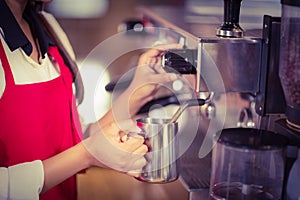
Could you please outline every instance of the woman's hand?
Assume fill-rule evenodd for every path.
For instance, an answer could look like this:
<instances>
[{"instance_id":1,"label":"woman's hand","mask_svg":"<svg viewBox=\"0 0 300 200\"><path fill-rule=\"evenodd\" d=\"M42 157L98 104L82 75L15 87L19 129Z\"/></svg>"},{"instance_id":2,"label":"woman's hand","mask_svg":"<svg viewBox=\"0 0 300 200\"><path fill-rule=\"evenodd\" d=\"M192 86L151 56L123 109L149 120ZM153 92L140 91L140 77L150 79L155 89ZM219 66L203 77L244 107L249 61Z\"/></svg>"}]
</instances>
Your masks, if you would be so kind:
<instances>
[{"instance_id":1,"label":"woman's hand","mask_svg":"<svg viewBox=\"0 0 300 200\"><path fill-rule=\"evenodd\" d=\"M165 45L160 45L152 48L147 51L140 56L137 67L135 71L134 77L131 83L127 89L116 99L111 108L107 114L99 120L99 124L106 124L111 123L114 121L121 121L125 119L131 119L138 112L141 107L154 98L160 87L162 87L164 83L170 82L176 80L177 76L174 74L165 72L161 65L161 60L162 56L167 50L172 49L179 49L183 47L178 44L169 44Z\"/></svg>"},{"instance_id":2,"label":"woman's hand","mask_svg":"<svg viewBox=\"0 0 300 200\"><path fill-rule=\"evenodd\" d=\"M132 118L138 111L141 107L154 98L158 91L165 83L173 81L177 79L177 76L174 74L165 72L161 65L161 59L163 54L169 49L176 49L183 48L178 44L170 44L166 45L160 45L152 48L147 51L140 56L136 70L132 81L128 88L124 91L114 103L110 112L113 113L113 118L117 118L119 120Z\"/></svg>"},{"instance_id":3,"label":"woman's hand","mask_svg":"<svg viewBox=\"0 0 300 200\"><path fill-rule=\"evenodd\" d=\"M101 128L98 122L93 129L96 129L89 138L85 139L83 143L85 147L91 156L90 165L94 166L105 167L116 170L122 172L133 174L138 174L146 163L146 159L144 157L148 150L147 146L144 143L144 138L135 133L140 131L132 120L126 120L119 123L115 122L108 124Z\"/></svg>"},{"instance_id":4,"label":"woman's hand","mask_svg":"<svg viewBox=\"0 0 300 200\"><path fill-rule=\"evenodd\" d=\"M168 44L166 45L162 45L156 46L142 54L139 59L138 64L133 80L129 86L128 90L132 92L132 100L137 101L147 102L153 99L156 93L162 84L172 81L176 80L177 76L174 74L165 72L161 64L162 63L161 59L163 55L167 50L172 49L178 49L183 47L178 44Z\"/></svg>"}]
</instances>

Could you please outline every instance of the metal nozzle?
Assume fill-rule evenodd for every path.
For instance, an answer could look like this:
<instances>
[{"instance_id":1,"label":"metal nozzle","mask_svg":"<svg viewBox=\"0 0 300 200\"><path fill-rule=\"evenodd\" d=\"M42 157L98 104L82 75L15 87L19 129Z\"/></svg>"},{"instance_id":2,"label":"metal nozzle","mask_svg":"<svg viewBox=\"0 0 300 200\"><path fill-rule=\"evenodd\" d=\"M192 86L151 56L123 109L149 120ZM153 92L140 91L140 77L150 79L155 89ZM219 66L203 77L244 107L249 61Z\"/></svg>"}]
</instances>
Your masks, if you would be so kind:
<instances>
[{"instance_id":1,"label":"metal nozzle","mask_svg":"<svg viewBox=\"0 0 300 200\"><path fill-rule=\"evenodd\" d=\"M242 38L244 34L244 32L241 28L240 26L235 26L228 29L229 28L224 28L224 26L221 26L217 31L217 36L222 37L240 38Z\"/></svg>"}]
</instances>

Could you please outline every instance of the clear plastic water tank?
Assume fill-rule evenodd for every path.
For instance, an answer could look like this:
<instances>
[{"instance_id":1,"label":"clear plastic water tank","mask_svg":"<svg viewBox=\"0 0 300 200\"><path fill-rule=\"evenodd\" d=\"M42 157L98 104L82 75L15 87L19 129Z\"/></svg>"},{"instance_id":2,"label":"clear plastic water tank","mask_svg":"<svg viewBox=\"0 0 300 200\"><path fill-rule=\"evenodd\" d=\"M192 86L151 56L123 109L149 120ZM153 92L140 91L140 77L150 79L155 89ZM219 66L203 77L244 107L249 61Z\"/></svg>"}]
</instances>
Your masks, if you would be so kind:
<instances>
[{"instance_id":1,"label":"clear plastic water tank","mask_svg":"<svg viewBox=\"0 0 300 200\"><path fill-rule=\"evenodd\" d=\"M231 128L229 129L225 129L217 133L215 138L216 144L213 149L212 160L212 167L210 185L210 198L214 200L269 200L274 199L279 200L282 196L282 191L284 175L285 157L285 152L287 141L285 137L269 131L247 128Z\"/></svg>"}]
</instances>

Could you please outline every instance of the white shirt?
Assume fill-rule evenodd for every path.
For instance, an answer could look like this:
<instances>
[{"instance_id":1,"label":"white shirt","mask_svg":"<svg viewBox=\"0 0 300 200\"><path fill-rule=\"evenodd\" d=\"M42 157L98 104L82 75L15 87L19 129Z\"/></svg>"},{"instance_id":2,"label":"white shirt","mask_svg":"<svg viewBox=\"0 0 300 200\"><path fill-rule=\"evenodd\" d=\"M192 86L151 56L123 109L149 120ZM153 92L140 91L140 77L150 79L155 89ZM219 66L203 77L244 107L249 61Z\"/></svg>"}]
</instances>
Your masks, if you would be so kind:
<instances>
[{"instance_id":1,"label":"white shirt","mask_svg":"<svg viewBox=\"0 0 300 200\"><path fill-rule=\"evenodd\" d=\"M32 200L39 199L39 194L43 188L44 178L44 174L42 162L39 160L31 162L24 163L9 167L9 168L0 167L0 199L3 200L9 199L20 200L20 199L25 200Z\"/></svg>"},{"instance_id":2,"label":"white shirt","mask_svg":"<svg viewBox=\"0 0 300 200\"><path fill-rule=\"evenodd\" d=\"M1 41L5 51L8 61L10 65L14 80L15 84L19 85L35 83L48 81L56 78L60 75L58 68L54 67L47 54L44 59L40 59L40 64L35 62L35 61L25 54L25 52L20 48L13 51L12 53L1 35ZM5 87L5 77L3 68L1 62L0 67L0 98L2 97ZM22 63L22 67L19 67L19 63Z\"/></svg>"}]
</instances>

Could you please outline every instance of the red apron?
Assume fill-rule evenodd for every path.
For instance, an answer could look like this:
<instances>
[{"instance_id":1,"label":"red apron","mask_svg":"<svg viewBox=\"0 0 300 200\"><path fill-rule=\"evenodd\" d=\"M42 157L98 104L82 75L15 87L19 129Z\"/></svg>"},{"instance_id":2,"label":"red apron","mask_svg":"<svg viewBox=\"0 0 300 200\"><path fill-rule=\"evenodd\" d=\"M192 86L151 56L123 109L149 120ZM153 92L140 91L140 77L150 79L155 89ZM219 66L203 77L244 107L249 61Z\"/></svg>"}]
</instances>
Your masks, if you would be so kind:
<instances>
[{"instance_id":1,"label":"red apron","mask_svg":"<svg viewBox=\"0 0 300 200\"><path fill-rule=\"evenodd\" d=\"M0 166L6 167L20 163L46 159L55 155L65 150L79 142L82 138L82 134L77 112L75 98L72 91L72 75L68 68L65 64L56 47L50 47L48 52L54 59L59 66L61 75L58 78L45 82L21 85L16 85L1 42L0 40L0 57L5 74L6 84L5 90L0 100ZM57 200L64 199L76 199L77 194L76 189L76 178L73 176L39 197L42 199Z\"/></svg>"}]
</instances>

